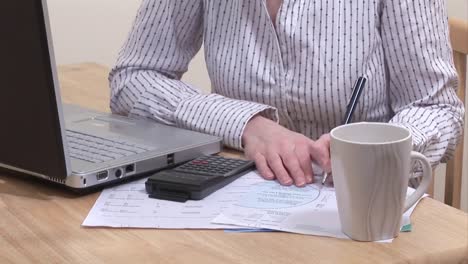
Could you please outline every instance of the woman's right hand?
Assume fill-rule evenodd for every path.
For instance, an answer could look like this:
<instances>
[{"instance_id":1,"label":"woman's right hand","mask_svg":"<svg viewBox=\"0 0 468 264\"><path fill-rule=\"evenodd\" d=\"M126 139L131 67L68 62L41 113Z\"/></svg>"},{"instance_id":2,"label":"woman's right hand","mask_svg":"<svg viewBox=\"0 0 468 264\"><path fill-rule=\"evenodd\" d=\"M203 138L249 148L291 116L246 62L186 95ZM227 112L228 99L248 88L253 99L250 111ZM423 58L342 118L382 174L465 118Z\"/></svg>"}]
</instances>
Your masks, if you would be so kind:
<instances>
[{"instance_id":1,"label":"woman's right hand","mask_svg":"<svg viewBox=\"0 0 468 264\"><path fill-rule=\"evenodd\" d=\"M283 185L290 185L294 183L296 186L300 187L313 182L312 162L317 163L325 172L330 172L331 168L329 150L329 144L330 140L328 134L324 135L318 140L314 141L301 134L291 131L276 123L268 119L261 116L255 116L247 123L242 136L242 140L246 157L255 161L257 169L263 178L272 180L277 179Z\"/></svg>"}]
</instances>

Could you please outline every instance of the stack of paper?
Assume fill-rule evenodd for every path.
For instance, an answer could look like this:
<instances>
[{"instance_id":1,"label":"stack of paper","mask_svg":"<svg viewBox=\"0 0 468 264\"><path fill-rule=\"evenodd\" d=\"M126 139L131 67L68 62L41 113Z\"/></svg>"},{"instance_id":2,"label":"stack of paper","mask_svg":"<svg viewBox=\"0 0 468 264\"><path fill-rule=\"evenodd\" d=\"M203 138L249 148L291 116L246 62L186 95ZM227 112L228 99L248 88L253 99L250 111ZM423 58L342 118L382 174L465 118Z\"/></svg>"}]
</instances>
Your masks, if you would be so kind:
<instances>
[{"instance_id":1,"label":"stack of paper","mask_svg":"<svg viewBox=\"0 0 468 264\"><path fill-rule=\"evenodd\" d=\"M88 226L129 227L137 228L198 229L235 229L256 228L284 231L304 234L335 237L340 238L349 238L341 230L334 188L330 187L324 187L320 183L312 184L302 188L291 186L287 187L279 185L276 181L267 181L263 179L255 172L251 172L200 201L189 201L183 203L160 200L148 198L144 185L145 179L105 190L101 194L82 225ZM403 226L408 229L410 221L410 215L414 209L414 206L403 215ZM412 193L415 189L408 188L408 194Z\"/></svg>"},{"instance_id":2,"label":"stack of paper","mask_svg":"<svg viewBox=\"0 0 468 264\"><path fill-rule=\"evenodd\" d=\"M265 181L254 173L249 173L200 201L189 201L182 203L149 198L145 190L145 179L140 180L104 190L99 197L82 225L85 226L126 227L139 228L193 229L234 229L238 227L210 223L212 219L219 215L221 211L235 203L256 184Z\"/></svg>"}]
</instances>

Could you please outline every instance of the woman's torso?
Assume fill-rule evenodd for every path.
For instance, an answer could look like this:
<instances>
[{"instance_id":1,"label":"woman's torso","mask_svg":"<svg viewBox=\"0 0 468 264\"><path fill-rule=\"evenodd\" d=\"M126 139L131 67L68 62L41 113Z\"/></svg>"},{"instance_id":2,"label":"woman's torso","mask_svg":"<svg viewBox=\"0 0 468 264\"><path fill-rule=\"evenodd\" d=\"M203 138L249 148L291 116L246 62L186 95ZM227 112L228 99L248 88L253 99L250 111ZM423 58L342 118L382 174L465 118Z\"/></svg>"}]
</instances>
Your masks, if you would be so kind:
<instances>
[{"instance_id":1,"label":"woman's torso","mask_svg":"<svg viewBox=\"0 0 468 264\"><path fill-rule=\"evenodd\" d=\"M392 114L388 101L384 52L379 30L381 4L377 1L330 1L284 0L277 13L275 27L270 19L265 1L259 0L240 0L236 1L218 0L204 0L204 42L205 54L213 91L232 98L255 101L277 107L282 125L311 137L315 138L341 123L353 84L359 76L364 75L369 79L355 113L354 120L387 121Z\"/></svg>"}]
</instances>

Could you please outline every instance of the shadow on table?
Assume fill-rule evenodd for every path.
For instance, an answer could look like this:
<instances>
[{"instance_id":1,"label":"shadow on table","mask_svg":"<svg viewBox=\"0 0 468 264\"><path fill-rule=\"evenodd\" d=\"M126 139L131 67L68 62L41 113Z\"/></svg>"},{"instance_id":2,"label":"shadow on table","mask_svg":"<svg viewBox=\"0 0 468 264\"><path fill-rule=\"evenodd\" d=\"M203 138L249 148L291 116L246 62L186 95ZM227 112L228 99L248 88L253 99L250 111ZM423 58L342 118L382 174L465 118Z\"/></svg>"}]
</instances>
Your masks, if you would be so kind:
<instances>
[{"instance_id":1,"label":"shadow on table","mask_svg":"<svg viewBox=\"0 0 468 264\"><path fill-rule=\"evenodd\" d=\"M0 168L0 195L5 194L43 200L49 200L55 197L59 197L71 199L79 198L91 194L102 191L105 188L113 187L122 184L137 180L148 176L155 172L149 172L145 174L123 179L117 182L109 183L104 186L99 186L87 188L86 190L75 190L66 186L50 181L48 181L23 173Z\"/></svg>"},{"instance_id":2,"label":"shadow on table","mask_svg":"<svg viewBox=\"0 0 468 264\"><path fill-rule=\"evenodd\" d=\"M0 195L5 194L16 196L28 197L28 198L44 200L49 200L56 196L71 199L81 197L87 192L82 194L74 192L70 189L68 189L62 185L44 180L22 173L0 168Z\"/></svg>"}]
</instances>

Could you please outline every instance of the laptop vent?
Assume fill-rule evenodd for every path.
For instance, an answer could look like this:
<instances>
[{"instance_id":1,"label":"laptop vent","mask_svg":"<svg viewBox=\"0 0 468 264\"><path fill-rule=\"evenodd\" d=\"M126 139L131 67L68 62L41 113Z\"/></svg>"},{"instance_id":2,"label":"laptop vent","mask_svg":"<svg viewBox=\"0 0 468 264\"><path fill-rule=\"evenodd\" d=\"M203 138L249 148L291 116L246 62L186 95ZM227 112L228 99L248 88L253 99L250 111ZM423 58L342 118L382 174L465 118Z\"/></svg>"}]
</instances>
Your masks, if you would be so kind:
<instances>
[{"instance_id":1,"label":"laptop vent","mask_svg":"<svg viewBox=\"0 0 468 264\"><path fill-rule=\"evenodd\" d=\"M48 179L51 181L57 182L58 183L65 184L65 180L63 179L56 178L50 177Z\"/></svg>"}]
</instances>

